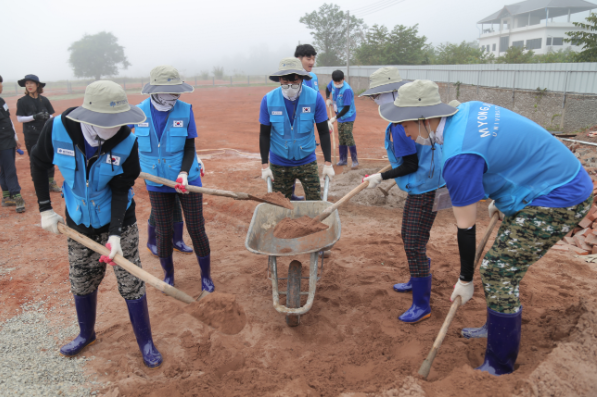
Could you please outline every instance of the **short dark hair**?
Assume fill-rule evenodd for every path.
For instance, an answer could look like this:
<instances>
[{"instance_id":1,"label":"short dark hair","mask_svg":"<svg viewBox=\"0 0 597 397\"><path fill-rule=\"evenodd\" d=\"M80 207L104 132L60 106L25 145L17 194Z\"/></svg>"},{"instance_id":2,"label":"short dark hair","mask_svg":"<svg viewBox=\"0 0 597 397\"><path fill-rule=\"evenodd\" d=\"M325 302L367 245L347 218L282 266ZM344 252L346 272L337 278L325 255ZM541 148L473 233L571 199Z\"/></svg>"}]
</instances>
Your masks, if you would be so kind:
<instances>
[{"instance_id":1,"label":"short dark hair","mask_svg":"<svg viewBox=\"0 0 597 397\"><path fill-rule=\"evenodd\" d=\"M339 82L343 80L344 78L344 73L340 70L335 70L332 74L332 80L336 82Z\"/></svg>"},{"instance_id":2,"label":"short dark hair","mask_svg":"<svg viewBox=\"0 0 597 397\"><path fill-rule=\"evenodd\" d=\"M318 55L315 49L312 45L308 44L301 44L296 47L294 55L297 59L298 58L305 56L309 57Z\"/></svg>"}]
</instances>

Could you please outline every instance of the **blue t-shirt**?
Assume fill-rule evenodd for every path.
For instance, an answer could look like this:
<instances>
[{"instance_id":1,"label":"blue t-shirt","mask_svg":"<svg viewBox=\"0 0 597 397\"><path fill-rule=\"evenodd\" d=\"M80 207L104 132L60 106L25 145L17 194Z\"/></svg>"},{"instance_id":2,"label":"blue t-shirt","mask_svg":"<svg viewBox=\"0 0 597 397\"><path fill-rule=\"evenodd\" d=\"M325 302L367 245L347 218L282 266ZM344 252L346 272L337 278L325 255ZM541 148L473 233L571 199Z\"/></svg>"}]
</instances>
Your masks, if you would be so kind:
<instances>
[{"instance_id":1,"label":"blue t-shirt","mask_svg":"<svg viewBox=\"0 0 597 397\"><path fill-rule=\"evenodd\" d=\"M417 153L416 146L415 142L410 138L406 136L404 128L399 124L392 123L390 130L391 131L394 150L394 154L397 158L401 157L405 157Z\"/></svg>"},{"instance_id":2,"label":"blue t-shirt","mask_svg":"<svg viewBox=\"0 0 597 397\"><path fill-rule=\"evenodd\" d=\"M463 207L474 203L484 198L483 175L487 169L486 163L482 157L474 154L461 154L448 159L444 166L443 175L447 185L452 203L456 207ZM563 208L578 205L589 197L593 189L593 184L587 172L582 167L573 180L543 196L538 197L528 205L533 206L539 206L553 208Z\"/></svg>"},{"instance_id":3,"label":"blue t-shirt","mask_svg":"<svg viewBox=\"0 0 597 397\"><path fill-rule=\"evenodd\" d=\"M341 98L342 103L336 102L337 110L336 115L342 111L345 106L350 106L354 101L354 93L351 87L348 89L344 90L342 100ZM338 120L339 124L340 123L356 121L356 111L353 115L347 118L344 116L342 117L342 121ZM333 90L340 90L334 87ZM332 98L334 95L332 93Z\"/></svg>"},{"instance_id":4,"label":"blue t-shirt","mask_svg":"<svg viewBox=\"0 0 597 397\"><path fill-rule=\"evenodd\" d=\"M164 112L156 110L151 102L150 104L151 114L155 131L159 140L160 140L165 129L168 118L170 112ZM192 105L191 106L189 123L187 130L188 134L187 139L194 139L198 137ZM176 193L175 189L165 186L153 186L145 184L148 191L167 193ZM188 184L192 186L202 187L201 177L198 177L192 181L188 181ZM132 130L135 125L129 125Z\"/></svg>"},{"instance_id":5,"label":"blue t-shirt","mask_svg":"<svg viewBox=\"0 0 597 397\"><path fill-rule=\"evenodd\" d=\"M89 159L94 156L97 152L99 147L94 147L90 145L89 144L86 139L83 139L85 147L85 150L86 158Z\"/></svg>"},{"instance_id":6,"label":"blue t-shirt","mask_svg":"<svg viewBox=\"0 0 597 397\"><path fill-rule=\"evenodd\" d=\"M316 156L315 151L301 160L291 160L278 156L270 151L270 163L279 166L285 166L287 167L298 166L310 163L316 160ZM317 95L315 110L315 123L320 123L329 119L328 118L325 102L321 95ZM265 95L261 102L259 120L260 124L270 126L271 124L267 104L267 99ZM286 109L291 125L294 121L295 108L298 103L298 99L295 101L290 101L284 97L284 100Z\"/></svg>"}]
</instances>

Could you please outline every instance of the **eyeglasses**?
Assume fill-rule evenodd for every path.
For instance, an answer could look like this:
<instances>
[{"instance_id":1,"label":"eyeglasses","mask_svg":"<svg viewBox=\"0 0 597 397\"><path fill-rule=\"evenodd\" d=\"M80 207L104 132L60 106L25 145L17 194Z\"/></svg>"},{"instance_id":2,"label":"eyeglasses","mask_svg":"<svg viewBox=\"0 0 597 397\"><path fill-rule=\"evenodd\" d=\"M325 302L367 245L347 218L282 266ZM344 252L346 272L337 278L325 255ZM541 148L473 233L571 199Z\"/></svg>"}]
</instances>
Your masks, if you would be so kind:
<instances>
[{"instance_id":1,"label":"eyeglasses","mask_svg":"<svg viewBox=\"0 0 597 397\"><path fill-rule=\"evenodd\" d=\"M281 86L283 89L287 89L291 88L296 89L300 87L300 84L281 84Z\"/></svg>"},{"instance_id":2,"label":"eyeglasses","mask_svg":"<svg viewBox=\"0 0 597 397\"><path fill-rule=\"evenodd\" d=\"M368 96L372 101L374 101L380 97L380 94L374 94L376 95L372 95Z\"/></svg>"}]
</instances>

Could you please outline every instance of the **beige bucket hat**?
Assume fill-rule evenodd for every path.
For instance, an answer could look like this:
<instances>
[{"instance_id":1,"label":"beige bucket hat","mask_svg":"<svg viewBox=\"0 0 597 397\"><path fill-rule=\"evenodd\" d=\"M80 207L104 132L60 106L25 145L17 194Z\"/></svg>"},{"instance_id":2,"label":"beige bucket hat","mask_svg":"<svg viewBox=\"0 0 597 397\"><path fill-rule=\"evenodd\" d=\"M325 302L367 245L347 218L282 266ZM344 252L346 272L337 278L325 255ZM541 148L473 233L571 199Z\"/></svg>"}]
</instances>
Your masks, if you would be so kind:
<instances>
[{"instance_id":1,"label":"beige bucket hat","mask_svg":"<svg viewBox=\"0 0 597 397\"><path fill-rule=\"evenodd\" d=\"M100 80L92 83L86 87L82 106L75 109L65 117L75 121L103 128L108 128L131 124L137 124L143 122L146 118L145 114L136 106L130 107L125 91L121 86L114 82L106 80Z\"/></svg>"},{"instance_id":2,"label":"beige bucket hat","mask_svg":"<svg viewBox=\"0 0 597 397\"><path fill-rule=\"evenodd\" d=\"M453 115L459 110L456 108L442 103L439 92L439 88L436 83L428 80L415 80L414 82L406 84L399 88L398 93L398 98L392 103L388 103L379 107L379 113L382 118L393 123L398 123L406 121L424 120L432 118L445 117Z\"/></svg>"},{"instance_id":3,"label":"beige bucket hat","mask_svg":"<svg viewBox=\"0 0 597 397\"><path fill-rule=\"evenodd\" d=\"M369 89L358 96L369 96L397 91L400 87L409 82L409 81L402 80L398 68L394 67L382 67L371 74L369 78Z\"/></svg>"},{"instance_id":4,"label":"beige bucket hat","mask_svg":"<svg viewBox=\"0 0 597 397\"><path fill-rule=\"evenodd\" d=\"M177 69L172 66L166 65L153 68L150 73L150 82L145 85L142 90L142 94L176 94L189 93L194 91L194 88L190 85L183 82Z\"/></svg>"},{"instance_id":5,"label":"beige bucket hat","mask_svg":"<svg viewBox=\"0 0 597 397\"><path fill-rule=\"evenodd\" d=\"M306 80L310 80L313 78L303 68L300 60L296 58L285 58L280 61L278 71L274 72L273 74L269 75L269 79L273 81L278 82L280 77L285 76L292 74L296 74L301 76Z\"/></svg>"}]
</instances>

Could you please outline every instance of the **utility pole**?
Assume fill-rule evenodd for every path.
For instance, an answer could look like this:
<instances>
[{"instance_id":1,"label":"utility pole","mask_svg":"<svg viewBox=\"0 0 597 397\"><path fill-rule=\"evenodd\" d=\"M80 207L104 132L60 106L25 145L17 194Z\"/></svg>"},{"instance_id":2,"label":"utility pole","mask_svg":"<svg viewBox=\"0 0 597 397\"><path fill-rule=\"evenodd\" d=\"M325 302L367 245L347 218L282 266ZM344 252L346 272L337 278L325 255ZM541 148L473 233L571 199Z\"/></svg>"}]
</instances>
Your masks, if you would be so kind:
<instances>
[{"instance_id":1,"label":"utility pole","mask_svg":"<svg viewBox=\"0 0 597 397\"><path fill-rule=\"evenodd\" d=\"M346 81L349 82L349 78L350 54L350 20L349 11L347 11L347 30L346 45L347 43L346 50L347 64L346 68L347 72L345 78Z\"/></svg>"}]
</instances>

